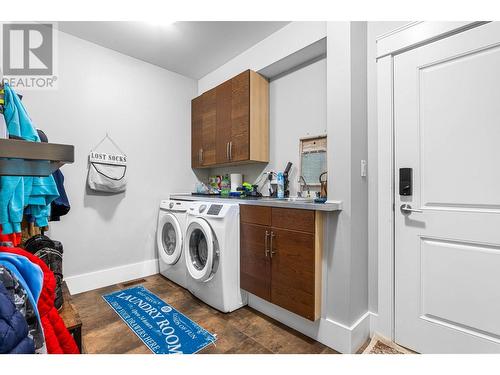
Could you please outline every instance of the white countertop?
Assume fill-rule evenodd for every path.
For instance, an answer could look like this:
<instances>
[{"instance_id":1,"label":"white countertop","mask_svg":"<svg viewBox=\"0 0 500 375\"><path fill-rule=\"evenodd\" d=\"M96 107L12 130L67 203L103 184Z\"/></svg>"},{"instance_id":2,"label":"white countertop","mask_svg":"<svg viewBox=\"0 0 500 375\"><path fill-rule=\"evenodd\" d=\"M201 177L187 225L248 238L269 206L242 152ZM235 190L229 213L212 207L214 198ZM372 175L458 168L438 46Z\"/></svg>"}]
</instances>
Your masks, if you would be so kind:
<instances>
[{"instance_id":1,"label":"white countertop","mask_svg":"<svg viewBox=\"0 0 500 375\"><path fill-rule=\"evenodd\" d=\"M272 198L267 197L257 198L251 197L243 198L212 196L206 196L192 195L189 193L182 193L180 194L174 194L170 195L170 199L176 200L193 201L200 201L213 202L228 203L228 202L241 204L276 207L301 209L310 210L330 212L338 211L342 210L342 202L333 200L325 203L312 203L301 201L290 201L282 199Z\"/></svg>"}]
</instances>

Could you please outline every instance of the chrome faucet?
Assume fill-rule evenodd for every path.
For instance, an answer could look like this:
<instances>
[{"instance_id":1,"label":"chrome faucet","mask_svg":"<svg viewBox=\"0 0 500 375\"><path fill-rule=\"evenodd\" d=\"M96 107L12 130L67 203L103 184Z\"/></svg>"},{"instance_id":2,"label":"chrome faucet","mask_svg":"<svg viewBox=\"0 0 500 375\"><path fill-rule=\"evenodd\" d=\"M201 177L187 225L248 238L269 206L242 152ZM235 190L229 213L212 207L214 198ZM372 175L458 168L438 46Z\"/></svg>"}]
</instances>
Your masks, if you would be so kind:
<instances>
[{"instance_id":1,"label":"chrome faucet","mask_svg":"<svg viewBox=\"0 0 500 375\"><path fill-rule=\"evenodd\" d=\"M303 175L299 176L299 181L298 181L300 185L300 191L299 197L302 197L302 193L303 193L302 187L305 186L307 190L308 197L310 197L310 187L307 183L304 177L302 176ZM303 181L303 184L300 184L301 181Z\"/></svg>"}]
</instances>

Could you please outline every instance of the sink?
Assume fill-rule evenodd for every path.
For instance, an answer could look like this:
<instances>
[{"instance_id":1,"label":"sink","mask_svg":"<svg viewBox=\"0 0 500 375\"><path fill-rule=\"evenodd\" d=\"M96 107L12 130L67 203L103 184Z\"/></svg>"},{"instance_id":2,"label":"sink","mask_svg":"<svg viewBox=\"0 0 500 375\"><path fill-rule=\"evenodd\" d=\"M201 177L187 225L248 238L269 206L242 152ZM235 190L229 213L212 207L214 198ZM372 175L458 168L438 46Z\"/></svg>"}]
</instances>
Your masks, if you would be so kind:
<instances>
[{"instance_id":1,"label":"sink","mask_svg":"<svg viewBox=\"0 0 500 375\"><path fill-rule=\"evenodd\" d=\"M283 201L291 202L304 203L312 203L314 202L314 198L310 197L286 197L288 198L278 199L276 200Z\"/></svg>"},{"instance_id":2,"label":"sink","mask_svg":"<svg viewBox=\"0 0 500 375\"><path fill-rule=\"evenodd\" d=\"M279 198L273 197L263 197L259 199L265 199L272 200L278 202L287 202L306 203L314 203L314 198L312 197L298 197L294 196L296 197Z\"/></svg>"},{"instance_id":3,"label":"sink","mask_svg":"<svg viewBox=\"0 0 500 375\"><path fill-rule=\"evenodd\" d=\"M295 202L312 203L314 202L314 198L310 197L287 197L289 198L285 198L289 201Z\"/></svg>"}]
</instances>

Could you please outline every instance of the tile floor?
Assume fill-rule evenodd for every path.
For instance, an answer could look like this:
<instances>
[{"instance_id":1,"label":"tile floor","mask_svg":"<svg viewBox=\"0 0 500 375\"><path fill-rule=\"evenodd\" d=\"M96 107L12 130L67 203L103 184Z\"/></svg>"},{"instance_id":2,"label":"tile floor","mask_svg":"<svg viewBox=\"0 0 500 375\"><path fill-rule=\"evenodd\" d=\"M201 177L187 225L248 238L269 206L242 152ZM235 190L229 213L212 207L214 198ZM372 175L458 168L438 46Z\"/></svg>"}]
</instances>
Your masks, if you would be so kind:
<instances>
[{"instance_id":1,"label":"tile floor","mask_svg":"<svg viewBox=\"0 0 500 375\"><path fill-rule=\"evenodd\" d=\"M84 351L88 353L102 353L111 354L125 353L130 354L134 353L145 354L152 353L126 325L100 296L121 289L140 284L183 313L206 329L218 335L218 340L216 346L209 346L200 353L277 354L333 354L337 352L314 340L248 307L242 308L232 313L224 314L212 308L195 298L187 291L160 275L155 275L130 283L119 284L83 293L72 296L72 301L79 313L83 323L82 331Z\"/></svg>"}]
</instances>

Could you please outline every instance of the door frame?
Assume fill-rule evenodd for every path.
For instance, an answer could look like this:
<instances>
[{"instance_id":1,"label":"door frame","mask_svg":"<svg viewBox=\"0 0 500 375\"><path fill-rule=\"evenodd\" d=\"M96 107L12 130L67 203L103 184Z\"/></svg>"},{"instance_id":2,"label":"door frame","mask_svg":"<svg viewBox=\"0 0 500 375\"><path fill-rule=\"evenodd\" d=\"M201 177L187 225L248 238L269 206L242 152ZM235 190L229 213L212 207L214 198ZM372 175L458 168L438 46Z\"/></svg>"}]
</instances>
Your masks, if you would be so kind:
<instances>
[{"instance_id":1,"label":"door frame","mask_svg":"<svg viewBox=\"0 0 500 375\"><path fill-rule=\"evenodd\" d=\"M377 64L377 159L378 171L377 181L378 239L378 307L374 325L371 330L377 332L394 341L395 337L395 215L394 146L394 96L393 89L394 67L393 62L395 56L404 52L485 24L489 22L427 22L419 21L410 23L376 38L377 48L376 60Z\"/></svg>"}]
</instances>

